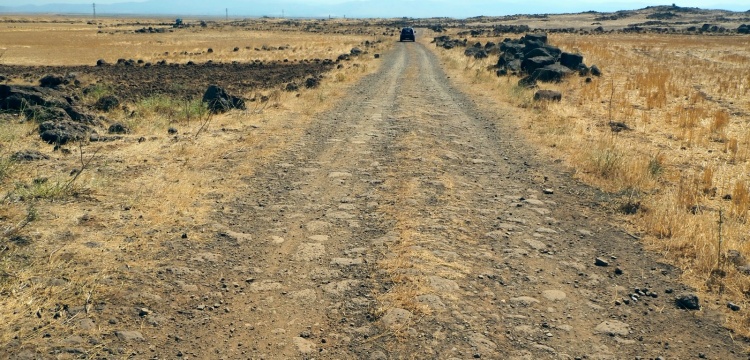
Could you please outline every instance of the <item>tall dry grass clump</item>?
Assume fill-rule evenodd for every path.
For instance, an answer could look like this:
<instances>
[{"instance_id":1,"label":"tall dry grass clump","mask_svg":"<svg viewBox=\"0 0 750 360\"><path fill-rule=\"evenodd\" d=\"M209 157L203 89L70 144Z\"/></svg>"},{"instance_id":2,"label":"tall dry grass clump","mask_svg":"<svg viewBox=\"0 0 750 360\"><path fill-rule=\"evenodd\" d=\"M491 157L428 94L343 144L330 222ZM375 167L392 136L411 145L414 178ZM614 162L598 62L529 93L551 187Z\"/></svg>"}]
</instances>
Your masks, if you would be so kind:
<instances>
[{"instance_id":1,"label":"tall dry grass clump","mask_svg":"<svg viewBox=\"0 0 750 360\"><path fill-rule=\"evenodd\" d=\"M740 264L721 260L737 250L743 259L750 259L748 212L750 208L747 179L750 132L747 125L750 118L750 40L746 37L731 36L713 37L676 35L612 34L595 35L549 34L550 43L566 51L583 53L587 64L597 64L605 74L588 83L575 75L558 84L540 84L541 88L562 91L563 99L560 103L539 105L531 101L532 91L519 88L515 77L494 78L488 70L485 84L477 84L475 70L455 65L467 62L461 51L437 51L452 73L463 73L461 82L473 82L465 90L499 103L510 104L523 114L519 126L541 150L563 160L576 171L576 177L623 197L612 205L627 216L633 228L641 233L647 245L684 270L684 281L706 293L708 305L727 312L729 326L743 335L750 335L750 317L727 310L724 302L729 301L750 307L750 277L737 268ZM607 126L608 121L622 122L632 130L615 133ZM498 41L515 34L478 40ZM486 62L490 67L496 58Z\"/></svg>"}]
</instances>

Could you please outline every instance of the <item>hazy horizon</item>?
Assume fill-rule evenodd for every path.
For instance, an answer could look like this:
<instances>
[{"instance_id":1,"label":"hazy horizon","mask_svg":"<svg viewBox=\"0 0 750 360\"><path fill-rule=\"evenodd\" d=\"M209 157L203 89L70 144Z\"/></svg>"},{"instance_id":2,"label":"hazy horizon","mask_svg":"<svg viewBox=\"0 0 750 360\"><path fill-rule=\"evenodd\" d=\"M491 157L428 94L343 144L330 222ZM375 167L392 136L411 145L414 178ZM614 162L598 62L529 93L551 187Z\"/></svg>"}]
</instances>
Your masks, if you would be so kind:
<instances>
[{"instance_id":1,"label":"hazy horizon","mask_svg":"<svg viewBox=\"0 0 750 360\"><path fill-rule=\"evenodd\" d=\"M626 2L599 0L591 0L567 3L543 0L512 0L508 1L466 0L459 3L448 0L305 0L279 0L275 1L263 0L244 1L240 0L224 0L214 1L209 4L195 0L106 0L92 1L70 0L26 0L22 1L0 0L0 12L11 13L38 12L68 14L86 14L92 12L92 3L96 3L97 13L101 15L189 15L224 16L227 8L230 16L263 16L310 17L340 16L359 17L450 17L459 18L477 16L496 16L520 14L540 14L573 13L589 11L608 12L639 9L649 6L668 5L673 4L637 0ZM744 0L699 1L691 0L674 3L681 7L698 7L704 9L715 9L744 12L750 10L750 5Z\"/></svg>"}]
</instances>

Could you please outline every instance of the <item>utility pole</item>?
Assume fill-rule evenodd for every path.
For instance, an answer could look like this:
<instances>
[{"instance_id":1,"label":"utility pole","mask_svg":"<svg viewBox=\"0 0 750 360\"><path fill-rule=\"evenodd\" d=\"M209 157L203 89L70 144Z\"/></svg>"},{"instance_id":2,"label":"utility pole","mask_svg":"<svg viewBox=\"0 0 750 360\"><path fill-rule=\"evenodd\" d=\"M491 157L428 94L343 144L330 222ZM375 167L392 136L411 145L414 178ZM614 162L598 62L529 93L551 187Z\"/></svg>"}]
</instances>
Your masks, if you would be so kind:
<instances>
[{"instance_id":1,"label":"utility pole","mask_svg":"<svg viewBox=\"0 0 750 360\"><path fill-rule=\"evenodd\" d=\"M97 4L93 3L93 17L96 22L96 5Z\"/></svg>"},{"instance_id":2,"label":"utility pole","mask_svg":"<svg viewBox=\"0 0 750 360\"><path fill-rule=\"evenodd\" d=\"M226 19L228 22L228 8L225 8L226 15Z\"/></svg>"},{"instance_id":3,"label":"utility pole","mask_svg":"<svg viewBox=\"0 0 750 360\"><path fill-rule=\"evenodd\" d=\"M284 13L284 9L282 9L282 17L283 19L285 14Z\"/></svg>"}]
</instances>

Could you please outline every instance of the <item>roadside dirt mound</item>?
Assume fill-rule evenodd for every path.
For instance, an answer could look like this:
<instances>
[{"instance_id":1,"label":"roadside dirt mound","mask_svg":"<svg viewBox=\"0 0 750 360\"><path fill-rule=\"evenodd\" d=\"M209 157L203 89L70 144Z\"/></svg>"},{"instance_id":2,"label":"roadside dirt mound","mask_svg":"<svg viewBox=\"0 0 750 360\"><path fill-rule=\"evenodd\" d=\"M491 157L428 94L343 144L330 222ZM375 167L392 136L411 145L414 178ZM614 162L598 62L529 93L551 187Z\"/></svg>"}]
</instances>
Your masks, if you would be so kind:
<instances>
[{"instance_id":1,"label":"roadside dirt mound","mask_svg":"<svg viewBox=\"0 0 750 360\"><path fill-rule=\"evenodd\" d=\"M250 88L268 88L294 80L318 75L329 70L334 66L334 62L329 60L311 60L297 63L269 62L235 63L173 64L131 66L124 65L76 66L53 67L49 66L26 66L0 65L0 74L10 78L19 78L27 81L36 82L45 75L52 73L65 74L74 73L79 78L87 77L96 79L99 83L112 85L112 92L122 100L134 100L160 94L167 94L172 97L181 98L197 98L202 96L208 84L216 84L231 93L239 93Z\"/></svg>"}]
</instances>

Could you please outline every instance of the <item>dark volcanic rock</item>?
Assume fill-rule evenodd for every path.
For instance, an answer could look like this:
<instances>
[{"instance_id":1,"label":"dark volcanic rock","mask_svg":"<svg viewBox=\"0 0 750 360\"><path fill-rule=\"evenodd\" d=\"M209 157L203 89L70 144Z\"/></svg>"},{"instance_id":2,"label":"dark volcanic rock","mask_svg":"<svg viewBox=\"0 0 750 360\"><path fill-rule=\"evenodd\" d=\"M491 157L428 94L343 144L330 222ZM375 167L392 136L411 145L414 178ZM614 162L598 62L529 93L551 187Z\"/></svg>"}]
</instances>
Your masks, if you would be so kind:
<instances>
[{"instance_id":1,"label":"dark volcanic rock","mask_svg":"<svg viewBox=\"0 0 750 360\"><path fill-rule=\"evenodd\" d=\"M308 88L315 88L319 86L320 84L319 78L311 77L305 80L305 87Z\"/></svg>"},{"instance_id":2,"label":"dark volcanic rock","mask_svg":"<svg viewBox=\"0 0 750 360\"><path fill-rule=\"evenodd\" d=\"M546 66L554 64L556 61L554 57L548 56L538 56L540 57L527 58L521 62L521 68L522 70L529 74L533 74L535 70L542 68Z\"/></svg>"},{"instance_id":3,"label":"dark volcanic rock","mask_svg":"<svg viewBox=\"0 0 750 360\"><path fill-rule=\"evenodd\" d=\"M524 54L525 59L526 58L540 57L553 57L553 56L550 52L550 51L542 47L538 48L535 48L531 50Z\"/></svg>"},{"instance_id":4,"label":"dark volcanic rock","mask_svg":"<svg viewBox=\"0 0 750 360\"><path fill-rule=\"evenodd\" d=\"M27 107L22 111L27 120L31 121L35 121L41 123L47 121L53 121L72 120L68 114L64 109L55 107L48 107L37 105Z\"/></svg>"},{"instance_id":5,"label":"dark volcanic rock","mask_svg":"<svg viewBox=\"0 0 750 360\"><path fill-rule=\"evenodd\" d=\"M537 83L535 79L534 80L532 76L527 76L519 80L518 85L518 86L523 87L529 88L533 88L537 86Z\"/></svg>"},{"instance_id":6,"label":"dark volcanic rock","mask_svg":"<svg viewBox=\"0 0 750 360\"><path fill-rule=\"evenodd\" d=\"M532 74L532 78L538 81L543 82L560 82L567 75L571 72L568 68L559 64L552 64L536 70Z\"/></svg>"},{"instance_id":7,"label":"dark volcanic rock","mask_svg":"<svg viewBox=\"0 0 750 360\"><path fill-rule=\"evenodd\" d=\"M39 125L39 132L42 139L43 140L51 144L57 144L62 145L72 141L79 141L87 138L89 133L91 132L91 128L84 124L72 121L60 121L56 122L48 121Z\"/></svg>"},{"instance_id":8,"label":"dark volcanic rock","mask_svg":"<svg viewBox=\"0 0 750 360\"><path fill-rule=\"evenodd\" d=\"M22 151L15 152L10 158L15 161L31 161L46 160L50 158L50 157L36 150L26 150Z\"/></svg>"},{"instance_id":9,"label":"dark volcanic rock","mask_svg":"<svg viewBox=\"0 0 750 360\"><path fill-rule=\"evenodd\" d=\"M117 123L113 123L108 129L108 133L113 134L126 134L130 132L129 128L124 125L125 124Z\"/></svg>"},{"instance_id":10,"label":"dark volcanic rock","mask_svg":"<svg viewBox=\"0 0 750 360\"><path fill-rule=\"evenodd\" d=\"M598 67L597 65L592 65L590 69L590 73L595 76L600 76L602 75L601 71Z\"/></svg>"},{"instance_id":11,"label":"dark volcanic rock","mask_svg":"<svg viewBox=\"0 0 750 360\"><path fill-rule=\"evenodd\" d=\"M287 84L286 83L285 90L289 92L293 92L299 90L299 86L295 83L291 82Z\"/></svg>"},{"instance_id":12,"label":"dark volcanic rock","mask_svg":"<svg viewBox=\"0 0 750 360\"><path fill-rule=\"evenodd\" d=\"M560 64L572 70L578 70L578 68L583 62L583 57L582 55L563 52L560 56Z\"/></svg>"},{"instance_id":13,"label":"dark volcanic rock","mask_svg":"<svg viewBox=\"0 0 750 360\"><path fill-rule=\"evenodd\" d=\"M240 98L230 95L222 88L216 85L210 85L204 95L202 101L208 103L209 110L213 113L222 113L234 109L246 109L244 101Z\"/></svg>"},{"instance_id":14,"label":"dark volcanic rock","mask_svg":"<svg viewBox=\"0 0 750 360\"><path fill-rule=\"evenodd\" d=\"M65 77L58 75L54 75L50 74L52 75L47 75L40 79L40 86L44 87L53 88L66 83L66 81Z\"/></svg>"},{"instance_id":15,"label":"dark volcanic rock","mask_svg":"<svg viewBox=\"0 0 750 360\"><path fill-rule=\"evenodd\" d=\"M476 59L480 59L487 58L488 56L487 52L482 48L472 47L465 49L464 53L466 56L470 56L475 58Z\"/></svg>"},{"instance_id":16,"label":"dark volcanic rock","mask_svg":"<svg viewBox=\"0 0 750 360\"><path fill-rule=\"evenodd\" d=\"M63 94L56 90L44 87L28 86L0 85L0 109L16 111L20 111L30 106L38 105L48 107L58 107L64 109L70 107L70 103Z\"/></svg>"},{"instance_id":17,"label":"dark volcanic rock","mask_svg":"<svg viewBox=\"0 0 750 360\"><path fill-rule=\"evenodd\" d=\"M363 52L362 50L356 47L350 50L350 54L354 56L358 56L362 54Z\"/></svg>"},{"instance_id":18,"label":"dark volcanic rock","mask_svg":"<svg viewBox=\"0 0 750 360\"><path fill-rule=\"evenodd\" d=\"M692 293L685 293L678 295L674 302L678 308L690 310L700 310L700 305L698 296Z\"/></svg>"},{"instance_id":19,"label":"dark volcanic rock","mask_svg":"<svg viewBox=\"0 0 750 360\"><path fill-rule=\"evenodd\" d=\"M118 98L112 95L102 96L95 104L94 106L97 110L108 112L116 108L121 104Z\"/></svg>"},{"instance_id":20,"label":"dark volcanic rock","mask_svg":"<svg viewBox=\"0 0 750 360\"><path fill-rule=\"evenodd\" d=\"M542 43L546 45L548 38L546 33L539 33L537 34L527 34L524 36L524 40L527 41L537 41Z\"/></svg>"},{"instance_id":21,"label":"dark volcanic rock","mask_svg":"<svg viewBox=\"0 0 750 360\"><path fill-rule=\"evenodd\" d=\"M534 101L561 101L562 94L560 92L552 90L539 90L535 93L534 97Z\"/></svg>"}]
</instances>

